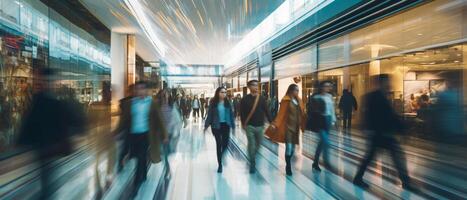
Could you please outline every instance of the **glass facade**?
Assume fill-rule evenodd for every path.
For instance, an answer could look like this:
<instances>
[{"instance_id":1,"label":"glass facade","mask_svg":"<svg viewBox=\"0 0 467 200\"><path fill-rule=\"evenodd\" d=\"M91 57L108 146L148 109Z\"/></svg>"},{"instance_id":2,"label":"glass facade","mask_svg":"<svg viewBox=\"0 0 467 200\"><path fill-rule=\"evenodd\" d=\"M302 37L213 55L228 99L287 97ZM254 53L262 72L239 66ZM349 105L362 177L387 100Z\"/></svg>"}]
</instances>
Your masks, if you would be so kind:
<instances>
[{"instance_id":1,"label":"glass facade","mask_svg":"<svg viewBox=\"0 0 467 200\"><path fill-rule=\"evenodd\" d=\"M48 67L56 69L59 73L61 88L58 95L70 95L84 103L89 103L101 100L103 87L109 85L110 77L110 48L108 44L104 44L98 41L92 36L76 26L37 0L0 0L0 114L0 152L9 149L15 138L22 115L29 103L34 85L34 70L39 68Z\"/></svg>"},{"instance_id":2,"label":"glass facade","mask_svg":"<svg viewBox=\"0 0 467 200\"><path fill-rule=\"evenodd\" d=\"M433 109L443 94L452 93L451 103L459 110L458 133L463 135L467 134L467 91L467 5L461 1L438 0L427 3L375 22L357 30L315 44L274 61L272 72L275 76L268 80L274 81L273 87L278 90L279 100L284 94L284 90L292 83L297 83L302 91L301 95L304 101L316 90L316 84L320 81L331 81L334 85L333 93L336 108L342 94L342 89L349 89L356 98L359 105L363 104L363 96L371 90L370 76L386 73L391 75L391 90L390 99L395 109L409 125L411 134L429 138L433 135L432 119L428 113L437 114ZM361 116L361 108L353 116L353 127L359 129L362 123ZM305 134L303 138L303 153L308 154L313 154L305 149L313 143ZM268 75L263 75L261 70L262 83L271 72L267 70ZM342 115L337 111L338 118Z\"/></svg>"}]
</instances>

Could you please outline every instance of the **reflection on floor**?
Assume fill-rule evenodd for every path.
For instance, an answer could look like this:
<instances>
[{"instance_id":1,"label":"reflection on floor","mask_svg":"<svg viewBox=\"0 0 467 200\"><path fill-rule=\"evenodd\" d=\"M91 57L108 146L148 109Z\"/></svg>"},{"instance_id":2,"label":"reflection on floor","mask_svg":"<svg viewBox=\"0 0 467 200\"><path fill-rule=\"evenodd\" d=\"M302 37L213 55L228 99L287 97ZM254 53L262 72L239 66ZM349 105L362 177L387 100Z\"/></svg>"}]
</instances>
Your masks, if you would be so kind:
<instances>
[{"instance_id":1,"label":"reflection on floor","mask_svg":"<svg viewBox=\"0 0 467 200\"><path fill-rule=\"evenodd\" d=\"M133 199L166 199L170 200L201 199L322 199L465 199L465 166L458 156L449 157L449 152L445 157L451 159L452 163L448 163L443 157L428 151L434 145L424 142L417 145L403 145L404 152L406 152L410 174L420 191L414 193L401 188L395 172L387 156L383 153L370 167L364 179L372 186L366 191L352 184L351 179L365 151L365 136L357 132L353 132L352 137L344 136L338 132L331 133L331 152L332 169L323 169L322 173L311 171L312 160L304 154L303 148L312 148L306 151L313 151L316 145L299 148L293 160L294 176L285 176L284 148L265 139L257 159L257 174L249 174L249 168L246 156L246 136L238 126L232 134L229 149L224 158L224 173L217 173L215 141L210 130L203 134L203 121L191 122L182 130L174 153L170 154L165 162L150 165L147 180L139 189ZM96 148L93 139L81 141L79 151L63 159L50 164L56 166L54 177L54 193L51 199L129 199L136 164L131 160L121 173L109 177L105 176L109 164L113 164L107 159L115 155L110 146L100 150L102 154L96 154ZM36 179L38 171L37 163L33 163L0 175L0 199L36 199L41 183ZM318 138L312 133L306 132L303 137L316 143ZM453 148L445 148L441 151L450 152ZM100 172L97 180L96 171ZM105 183L110 178L111 182Z\"/></svg>"}]
</instances>

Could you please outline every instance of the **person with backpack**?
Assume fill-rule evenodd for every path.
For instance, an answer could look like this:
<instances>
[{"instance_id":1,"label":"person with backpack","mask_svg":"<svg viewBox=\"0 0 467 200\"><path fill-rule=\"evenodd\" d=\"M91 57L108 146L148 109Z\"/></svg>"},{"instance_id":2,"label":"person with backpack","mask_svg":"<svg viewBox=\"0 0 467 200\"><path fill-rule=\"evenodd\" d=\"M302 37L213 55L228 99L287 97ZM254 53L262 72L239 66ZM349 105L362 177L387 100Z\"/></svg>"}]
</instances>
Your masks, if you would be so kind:
<instances>
[{"instance_id":1,"label":"person with backpack","mask_svg":"<svg viewBox=\"0 0 467 200\"><path fill-rule=\"evenodd\" d=\"M315 152L314 161L312 166L314 170L320 172L321 170L319 166L319 159L322 151L324 153L323 157L326 167L329 163L329 156L328 152L329 140L329 132L331 128L336 122L336 118L334 106L334 102L330 93L332 89L332 83L328 81L324 81L320 83L318 94L313 95L310 99L308 117L308 121L311 131L318 133L320 140L317 147Z\"/></svg>"}]
</instances>

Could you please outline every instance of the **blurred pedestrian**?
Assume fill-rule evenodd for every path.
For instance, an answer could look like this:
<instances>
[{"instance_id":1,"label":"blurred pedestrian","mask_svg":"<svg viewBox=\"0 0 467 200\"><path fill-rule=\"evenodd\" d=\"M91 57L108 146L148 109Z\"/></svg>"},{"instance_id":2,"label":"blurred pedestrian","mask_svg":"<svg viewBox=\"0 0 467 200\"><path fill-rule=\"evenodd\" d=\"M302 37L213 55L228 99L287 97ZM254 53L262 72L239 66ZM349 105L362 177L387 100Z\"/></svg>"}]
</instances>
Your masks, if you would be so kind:
<instances>
[{"instance_id":1,"label":"blurred pedestrian","mask_svg":"<svg viewBox=\"0 0 467 200\"><path fill-rule=\"evenodd\" d=\"M273 96L270 101L269 106L270 112L273 118L275 118L277 114L279 106L278 100L277 96Z\"/></svg>"},{"instance_id":2,"label":"blurred pedestrian","mask_svg":"<svg viewBox=\"0 0 467 200\"><path fill-rule=\"evenodd\" d=\"M224 87L220 87L216 89L215 94L209 106L207 117L205 121L204 133L207 129L210 126L216 141L216 148L217 154L218 168L217 172L222 174L223 168L222 161L224 153L227 149L229 141L231 129L235 129L233 106L227 98L227 92Z\"/></svg>"},{"instance_id":3,"label":"blurred pedestrian","mask_svg":"<svg viewBox=\"0 0 467 200\"><path fill-rule=\"evenodd\" d=\"M205 106L205 112L206 110L204 117L205 118L206 118L209 111L208 112L209 108L211 102L209 97L206 97Z\"/></svg>"},{"instance_id":4,"label":"blurred pedestrian","mask_svg":"<svg viewBox=\"0 0 467 200\"><path fill-rule=\"evenodd\" d=\"M161 143L168 143L168 135L160 113L160 109L157 103L150 95L145 82L136 82L134 90L134 97L126 104L121 105L127 107L122 109L119 128L117 132L125 131L131 133L129 134L130 148L130 157L136 158L137 162L136 172L134 184L135 184L134 191L138 191L140 185L146 180L147 174L147 164L148 150L150 146L150 157L152 163L157 163L161 161Z\"/></svg>"},{"instance_id":5,"label":"blurred pedestrian","mask_svg":"<svg viewBox=\"0 0 467 200\"><path fill-rule=\"evenodd\" d=\"M71 138L74 134L84 132L84 112L77 102L70 102L70 98L66 100L57 98L56 91L58 87L58 77L53 69L43 68L36 74L35 81L36 90L31 103L29 111L25 114L18 142L21 145L32 146L38 156L41 166L40 170L41 176L41 194L40 199L48 199L52 194L50 183L50 177L52 177L54 172L48 163L59 158L71 154L73 149Z\"/></svg>"},{"instance_id":6,"label":"blurred pedestrian","mask_svg":"<svg viewBox=\"0 0 467 200\"><path fill-rule=\"evenodd\" d=\"M439 93L437 102L433 106L433 111L431 114L431 116L435 134L435 136L439 141L447 143L458 144L466 141L461 138L465 138L465 130L464 125L466 122L466 116L464 112L464 106L462 100L462 89L453 81L446 81L446 90L440 93Z\"/></svg>"},{"instance_id":7,"label":"blurred pedestrian","mask_svg":"<svg viewBox=\"0 0 467 200\"><path fill-rule=\"evenodd\" d=\"M199 100L197 95L196 94L191 102L191 103L193 110L193 116L195 123L199 117L199 113L201 105L201 104L200 100Z\"/></svg>"},{"instance_id":8,"label":"blurred pedestrian","mask_svg":"<svg viewBox=\"0 0 467 200\"><path fill-rule=\"evenodd\" d=\"M117 172L121 172L124 166L125 161L125 157L128 155L130 147L130 130L120 126L127 125L124 123L122 118L120 118L118 126L114 132L117 137L117 139L121 141L121 146L120 150L118 154L117 168ZM128 113L132 111L126 110L131 108L131 100L133 99L134 95L134 85L130 85L128 89L128 96L123 98L119 101L119 105L120 113Z\"/></svg>"},{"instance_id":9,"label":"blurred pedestrian","mask_svg":"<svg viewBox=\"0 0 467 200\"><path fill-rule=\"evenodd\" d=\"M240 113L242 123L242 127L246 132L247 137L248 141L248 156L250 164L250 173L255 173L256 155L261 145L262 140L264 136L264 120L266 117L270 124L272 122L272 118L269 112L265 98L261 95L259 93L258 81L254 80L250 80L247 85L251 93L247 95L241 100L239 113Z\"/></svg>"},{"instance_id":10,"label":"blurred pedestrian","mask_svg":"<svg viewBox=\"0 0 467 200\"><path fill-rule=\"evenodd\" d=\"M201 117L204 121L205 117L206 103L206 97L205 99L204 94L201 94L201 96L199 100L200 100L200 105Z\"/></svg>"},{"instance_id":11,"label":"blurred pedestrian","mask_svg":"<svg viewBox=\"0 0 467 200\"><path fill-rule=\"evenodd\" d=\"M190 113L189 108L190 106L189 105L190 103L186 95L182 95L180 102L180 107L183 117L183 119L186 127L187 123L187 121L189 117L189 111Z\"/></svg>"},{"instance_id":12,"label":"blurred pedestrian","mask_svg":"<svg viewBox=\"0 0 467 200\"><path fill-rule=\"evenodd\" d=\"M330 166L329 165L329 155L328 151L329 145L329 132L331 128L336 122L336 117L335 113L334 102L330 93L332 90L332 83L328 81L324 81L320 83L319 90L317 94L311 97L311 112L308 114L311 130L318 133L320 140L316 148L313 165L312 164L313 169L319 172L321 170L319 166L319 160L322 151L323 153L323 160L326 167Z\"/></svg>"},{"instance_id":13,"label":"blurred pedestrian","mask_svg":"<svg viewBox=\"0 0 467 200\"><path fill-rule=\"evenodd\" d=\"M357 110L358 108L357 102L356 99L352 93L348 89L344 89L342 97L340 98L339 107L340 110L343 116L343 127L344 131L350 130L351 129L352 119L352 112Z\"/></svg>"},{"instance_id":14,"label":"blurred pedestrian","mask_svg":"<svg viewBox=\"0 0 467 200\"><path fill-rule=\"evenodd\" d=\"M375 90L365 95L364 108L364 115L365 125L368 130L372 132L369 141L369 146L366 154L358 169L353 181L355 184L365 188L369 187L369 185L363 181L363 176L366 169L369 164L373 159L375 155L379 150L384 149L389 152L401 179L403 188L412 189L410 183L410 179L408 175L405 159L399 143L394 136L395 133L403 131L404 127L402 122L393 109L387 96L390 91L390 77L386 74L382 74L374 77L374 82Z\"/></svg>"},{"instance_id":15,"label":"blurred pedestrian","mask_svg":"<svg viewBox=\"0 0 467 200\"><path fill-rule=\"evenodd\" d=\"M236 118L240 116L241 114L241 103L242 99L240 94L237 94L234 99L234 102L233 102L235 110L235 116Z\"/></svg>"},{"instance_id":16,"label":"blurred pedestrian","mask_svg":"<svg viewBox=\"0 0 467 200\"><path fill-rule=\"evenodd\" d=\"M290 177L292 174L291 158L293 157L295 149L295 145L299 145L300 130L304 132L305 124L305 115L304 106L301 99L299 97L299 87L295 84L291 84L288 88L286 94L282 99L280 105L280 109L276 117L267 130L266 135L273 141L281 143L285 143L286 148L285 152L286 168L286 174Z\"/></svg>"}]
</instances>

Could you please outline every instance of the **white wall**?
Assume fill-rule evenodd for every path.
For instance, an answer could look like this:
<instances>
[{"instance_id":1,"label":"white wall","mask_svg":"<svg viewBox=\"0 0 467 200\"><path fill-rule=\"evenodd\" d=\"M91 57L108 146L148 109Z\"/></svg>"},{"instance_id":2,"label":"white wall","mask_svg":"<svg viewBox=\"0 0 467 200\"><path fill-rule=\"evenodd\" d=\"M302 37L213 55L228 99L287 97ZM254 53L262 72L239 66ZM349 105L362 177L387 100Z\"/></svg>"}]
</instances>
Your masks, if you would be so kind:
<instances>
[{"instance_id":1,"label":"white wall","mask_svg":"<svg viewBox=\"0 0 467 200\"><path fill-rule=\"evenodd\" d=\"M279 79L278 82L278 97L279 101L284 97L290 84L295 84L293 77L287 77L289 78ZM300 98L302 98L302 85L300 81L298 84L297 84L300 90L299 95Z\"/></svg>"}]
</instances>

